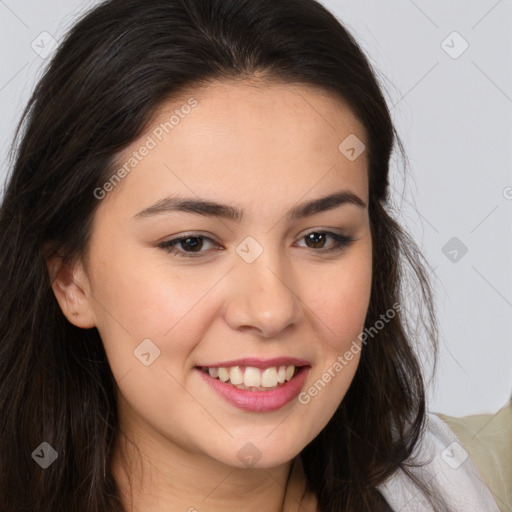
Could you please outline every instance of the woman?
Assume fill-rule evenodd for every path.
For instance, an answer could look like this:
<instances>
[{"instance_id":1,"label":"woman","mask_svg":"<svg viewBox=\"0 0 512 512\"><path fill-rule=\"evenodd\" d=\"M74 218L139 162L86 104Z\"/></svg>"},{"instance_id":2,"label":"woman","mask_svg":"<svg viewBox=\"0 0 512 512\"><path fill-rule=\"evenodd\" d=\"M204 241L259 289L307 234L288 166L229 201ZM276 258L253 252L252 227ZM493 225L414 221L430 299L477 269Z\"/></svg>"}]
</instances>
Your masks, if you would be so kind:
<instances>
[{"instance_id":1,"label":"woman","mask_svg":"<svg viewBox=\"0 0 512 512\"><path fill-rule=\"evenodd\" d=\"M0 213L2 298L0 318L0 361L2 445L0 511L115 511L208 510L323 511L462 510L460 498L480 510L497 510L488 490L480 484L470 460L459 463L460 471L438 480L440 450L450 447L451 433L443 422L426 413L424 383L414 351L402 281L408 266L414 272L427 316L422 320L433 350L437 341L431 294L419 251L387 211L389 157L397 136L375 77L359 46L333 16L314 0L110 0L96 7L72 28L38 85L24 114L24 126Z\"/></svg>"}]
</instances>

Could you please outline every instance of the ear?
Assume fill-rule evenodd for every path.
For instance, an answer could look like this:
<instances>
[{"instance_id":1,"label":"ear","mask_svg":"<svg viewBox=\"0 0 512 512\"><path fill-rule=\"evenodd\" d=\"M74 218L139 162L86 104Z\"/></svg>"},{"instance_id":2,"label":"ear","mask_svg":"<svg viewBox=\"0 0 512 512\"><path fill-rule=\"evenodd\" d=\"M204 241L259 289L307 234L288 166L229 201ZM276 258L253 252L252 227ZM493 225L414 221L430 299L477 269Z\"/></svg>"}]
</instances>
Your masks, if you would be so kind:
<instances>
[{"instance_id":1,"label":"ear","mask_svg":"<svg viewBox=\"0 0 512 512\"><path fill-rule=\"evenodd\" d=\"M60 256L55 256L47 260L47 264L53 291L63 313L71 324L81 328L91 328L96 326L95 317L90 291L89 281L81 263L72 264L64 262Z\"/></svg>"}]
</instances>

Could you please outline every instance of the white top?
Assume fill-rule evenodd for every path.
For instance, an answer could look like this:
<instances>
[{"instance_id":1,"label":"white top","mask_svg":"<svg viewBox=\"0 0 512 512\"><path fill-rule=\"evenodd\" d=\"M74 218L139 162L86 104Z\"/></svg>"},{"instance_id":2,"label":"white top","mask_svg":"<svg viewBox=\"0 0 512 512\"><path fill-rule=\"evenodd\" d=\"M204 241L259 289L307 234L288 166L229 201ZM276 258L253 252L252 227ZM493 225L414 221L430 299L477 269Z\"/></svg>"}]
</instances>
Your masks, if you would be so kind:
<instances>
[{"instance_id":1,"label":"white top","mask_svg":"<svg viewBox=\"0 0 512 512\"><path fill-rule=\"evenodd\" d=\"M437 492L443 497L451 512L499 512L499 508L494 500L490 491L470 457L456 436L446 423L433 413L427 413L427 424L422 439L412 457L414 461L430 461L422 468L411 468L412 472L424 482L431 482ZM413 483L401 469L377 488L395 512L436 512Z\"/></svg>"}]
</instances>

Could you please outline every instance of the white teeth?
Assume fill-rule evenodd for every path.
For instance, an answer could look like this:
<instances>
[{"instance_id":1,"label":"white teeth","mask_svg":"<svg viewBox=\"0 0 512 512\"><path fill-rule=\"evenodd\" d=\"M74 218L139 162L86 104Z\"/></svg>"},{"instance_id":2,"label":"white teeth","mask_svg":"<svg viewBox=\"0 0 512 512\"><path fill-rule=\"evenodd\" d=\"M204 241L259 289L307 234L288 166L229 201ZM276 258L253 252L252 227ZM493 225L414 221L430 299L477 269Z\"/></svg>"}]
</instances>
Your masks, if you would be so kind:
<instances>
[{"instance_id":1,"label":"white teeth","mask_svg":"<svg viewBox=\"0 0 512 512\"><path fill-rule=\"evenodd\" d=\"M239 366L236 366L231 368L229 372L230 378L229 377L230 382L234 385L239 385L244 383L244 374Z\"/></svg>"},{"instance_id":2,"label":"white teeth","mask_svg":"<svg viewBox=\"0 0 512 512\"><path fill-rule=\"evenodd\" d=\"M279 384L283 384L285 382L286 368L285 366L280 366L277 373L277 381Z\"/></svg>"},{"instance_id":3,"label":"white teeth","mask_svg":"<svg viewBox=\"0 0 512 512\"><path fill-rule=\"evenodd\" d=\"M222 367L220 367L219 370L219 379L223 382L225 382L229 380L229 373L227 369Z\"/></svg>"},{"instance_id":4,"label":"white teeth","mask_svg":"<svg viewBox=\"0 0 512 512\"><path fill-rule=\"evenodd\" d=\"M218 378L221 382L226 382L230 381L231 384L241 389L252 388L275 388L292 379L295 373L296 366L292 365L287 366L271 367L263 369L252 367L244 367L236 366L227 368L225 367L216 367L204 368L212 378Z\"/></svg>"},{"instance_id":5,"label":"white teeth","mask_svg":"<svg viewBox=\"0 0 512 512\"><path fill-rule=\"evenodd\" d=\"M277 385L277 371L275 367L271 367L264 370L261 374L261 386L266 387L273 387Z\"/></svg>"},{"instance_id":6,"label":"white teeth","mask_svg":"<svg viewBox=\"0 0 512 512\"><path fill-rule=\"evenodd\" d=\"M261 384L261 371L257 368L251 367L247 367L244 374L244 385L250 387L248 386L259 387Z\"/></svg>"}]
</instances>

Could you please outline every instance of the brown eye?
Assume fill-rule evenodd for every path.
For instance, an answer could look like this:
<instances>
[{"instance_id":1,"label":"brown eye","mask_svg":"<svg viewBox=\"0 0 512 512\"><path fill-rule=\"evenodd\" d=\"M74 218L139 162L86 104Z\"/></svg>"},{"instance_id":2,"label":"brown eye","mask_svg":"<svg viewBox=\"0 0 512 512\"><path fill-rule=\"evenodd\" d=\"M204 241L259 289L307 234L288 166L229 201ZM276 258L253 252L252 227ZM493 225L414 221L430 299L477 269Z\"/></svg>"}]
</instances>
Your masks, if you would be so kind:
<instances>
[{"instance_id":1,"label":"brown eye","mask_svg":"<svg viewBox=\"0 0 512 512\"><path fill-rule=\"evenodd\" d=\"M198 257L209 251L204 249L205 241L212 246L216 246L215 241L208 237L202 236L186 236L166 241L159 244L159 248L165 249L168 253L172 253L184 257Z\"/></svg>"},{"instance_id":2,"label":"brown eye","mask_svg":"<svg viewBox=\"0 0 512 512\"><path fill-rule=\"evenodd\" d=\"M326 238L324 233L313 232L305 236L306 241L310 243L309 247L316 248L322 248Z\"/></svg>"},{"instance_id":3,"label":"brown eye","mask_svg":"<svg viewBox=\"0 0 512 512\"><path fill-rule=\"evenodd\" d=\"M351 244L355 239L351 237L329 232L316 231L308 234L303 237L306 242L307 247L314 249L321 249L317 252L327 252L337 250L341 250ZM330 247L326 247L326 242L330 237L334 242Z\"/></svg>"},{"instance_id":4,"label":"brown eye","mask_svg":"<svg viewBox=\"0 0 512 512\"><path fill-rule=\"evenodd\" d=\"M182 249L187 250L187 248L190 248L192 252L199 252L201 249L203 245L203 239L200 237L190 237L188 238L184 238L179 241Z\"/></svg>"},{"instance_id":5,"label":"brown eye","mask_svg":"<svg viewBox=\"0 0 512 512\"><path fill-rule=\"evenodd\" d=\"M189 258L205 256L211 248L223 249L214 240L208 237L198 235L196 236L186 236L177 238L160 243L159 247L165 250L169 253L181 257ZM341 251L352 243L356 239L327 231L316 231L303 236L301 240L305 240L308 248L320 253L325 253L337 250ZM328 247L328 239L333 240ZM205 240L207 246L205 249Z\"/></svg>"}]
</instances>

